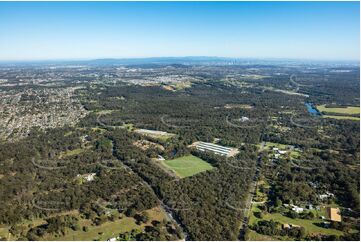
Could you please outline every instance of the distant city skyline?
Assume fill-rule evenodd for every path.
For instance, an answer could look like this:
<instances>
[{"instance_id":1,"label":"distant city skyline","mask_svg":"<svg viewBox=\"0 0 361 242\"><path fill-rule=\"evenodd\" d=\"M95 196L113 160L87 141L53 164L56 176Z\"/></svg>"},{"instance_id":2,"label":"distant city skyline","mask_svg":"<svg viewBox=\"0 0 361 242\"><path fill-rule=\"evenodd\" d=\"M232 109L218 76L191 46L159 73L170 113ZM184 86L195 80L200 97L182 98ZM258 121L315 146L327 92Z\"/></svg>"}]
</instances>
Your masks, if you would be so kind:
<instances>
[{"instance_id":1,"label":"distant city skyline","mask_svg":"<svg viewBox=\"0 0 361 242\"><path fill-rule=\"evenodd\" d=\"M359 2L0 2L0 61L93 59L111 58L173 57L196 56L213 56L237 58L276 59L341 60L359 60L360 48L360 25Z\"/></svg>"}]
</instances>

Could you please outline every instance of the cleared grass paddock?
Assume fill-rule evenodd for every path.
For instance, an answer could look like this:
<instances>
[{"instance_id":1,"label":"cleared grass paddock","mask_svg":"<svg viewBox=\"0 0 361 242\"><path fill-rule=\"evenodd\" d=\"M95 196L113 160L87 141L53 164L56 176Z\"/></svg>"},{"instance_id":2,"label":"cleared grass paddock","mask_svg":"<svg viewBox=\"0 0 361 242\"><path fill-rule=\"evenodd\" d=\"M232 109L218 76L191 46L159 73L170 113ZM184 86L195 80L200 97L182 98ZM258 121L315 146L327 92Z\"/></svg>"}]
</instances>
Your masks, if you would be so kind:
<instances>
[{"instance_id":1,"label":"cleared grass paddock","mask_svg":"<svg viewBox=\"0 0 361 242\"><path fill-rule=\"evenodd\" d=\"M191 176L204 171L213 169L213 168L210 164L203 160L199 158L192 155L187 155L189 156L185 156L171 160L169 160L161 161L162 165L171 170L178 176L182 178Z\"/></svg>"},{"instance_id":2,"label":"cleared grass paddock","mask_svg":"<svg viewBox=\"0 0 361 242\"><path fill-rule=\"evenodd\" d=\"M318 105L317 108L320 112L334 113L337 114L346 114L350 115L359 114L360 112L360 107L351 106L345 107L340 107L330 108L325 106L327 105Z\"/></svg>"}]
</instances>

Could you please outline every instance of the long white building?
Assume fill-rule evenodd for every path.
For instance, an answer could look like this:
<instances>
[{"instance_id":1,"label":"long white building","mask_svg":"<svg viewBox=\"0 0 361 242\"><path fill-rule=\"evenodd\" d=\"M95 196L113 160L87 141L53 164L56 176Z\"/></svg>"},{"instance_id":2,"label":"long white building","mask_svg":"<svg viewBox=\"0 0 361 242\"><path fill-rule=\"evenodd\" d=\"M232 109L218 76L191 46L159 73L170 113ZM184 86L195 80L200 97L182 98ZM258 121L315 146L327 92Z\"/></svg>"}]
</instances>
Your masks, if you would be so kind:
<instances>
[{"instance_id":1,"label":"long white building","mask_svg":"<svg viewBox=\"0 0 361 242\"><path fill-rule=\"evenodd\" d=\"M197 149L197 150L201 151L205 151L212 152L218 155L229 156L227 157L233 156L238 153L238 149L227 147L222 146L211 143L203 142L199 141L201 142L195 142L195 143L191 145Z\"/></svg>"}]
</instances>

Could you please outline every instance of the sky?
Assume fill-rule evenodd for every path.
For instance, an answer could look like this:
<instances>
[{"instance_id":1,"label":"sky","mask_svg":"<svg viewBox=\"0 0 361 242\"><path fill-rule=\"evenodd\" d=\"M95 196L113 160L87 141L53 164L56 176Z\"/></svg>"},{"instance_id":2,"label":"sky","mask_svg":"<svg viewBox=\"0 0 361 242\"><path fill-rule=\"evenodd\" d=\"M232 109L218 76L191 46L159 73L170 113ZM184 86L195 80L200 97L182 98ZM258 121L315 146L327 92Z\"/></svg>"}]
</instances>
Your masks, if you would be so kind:
<instances>
[{"instance_id":1,"label":"sky","mask_svg":"<svg viewBox=\"0 0 361 242\"><path fill-rule=\"evenodd\" d=\"M279 58L333 60L359 60L360 48L360 21L359 2L0 2L0 60L42 60L112 58L188 56L215 56L241 58Z\"/></svg>"}]
</instances>

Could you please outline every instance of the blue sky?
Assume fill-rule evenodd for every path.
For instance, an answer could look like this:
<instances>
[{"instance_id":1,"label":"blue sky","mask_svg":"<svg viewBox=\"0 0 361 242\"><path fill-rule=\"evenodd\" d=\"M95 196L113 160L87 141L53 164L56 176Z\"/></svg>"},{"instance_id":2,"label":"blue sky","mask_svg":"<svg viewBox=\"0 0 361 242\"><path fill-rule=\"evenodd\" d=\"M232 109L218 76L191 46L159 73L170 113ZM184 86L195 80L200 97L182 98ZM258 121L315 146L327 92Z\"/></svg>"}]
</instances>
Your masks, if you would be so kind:
<instances>
[{"instance_id":1,"label":"blue sky","mask_svg":"<svg viewBox=\"0 0 361 242\"><path fill-rule=\"evenodd\" d=\"M358 60L360 49L359 2L189 2L0 2L0 60L76 59L99 58L180 56L218 56L231 57L316 59L335 60Z\"/></svg>"}]
</instances>

